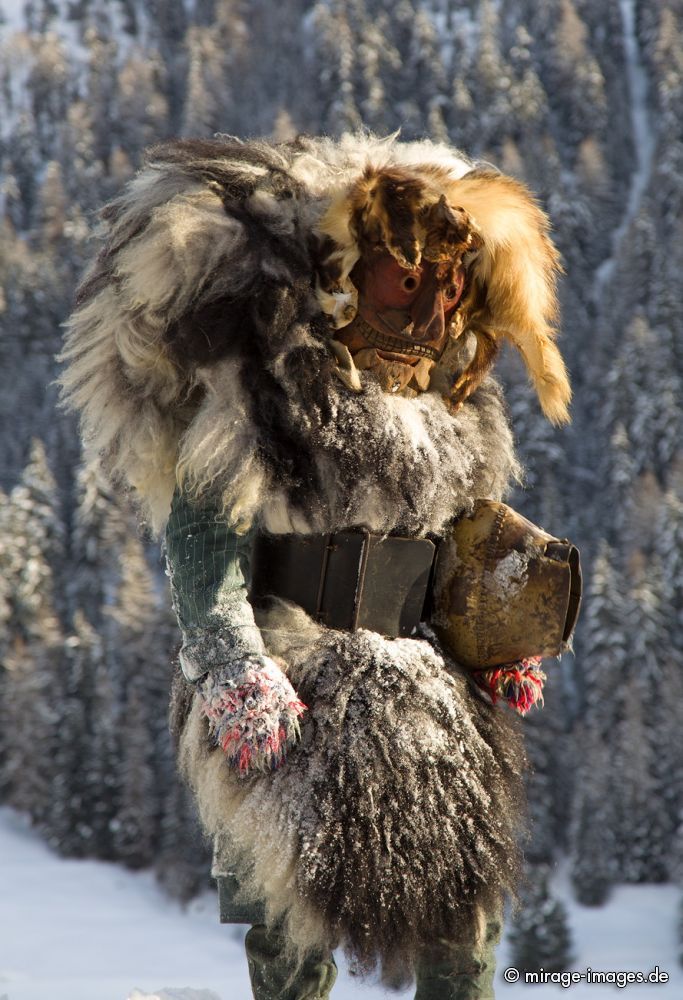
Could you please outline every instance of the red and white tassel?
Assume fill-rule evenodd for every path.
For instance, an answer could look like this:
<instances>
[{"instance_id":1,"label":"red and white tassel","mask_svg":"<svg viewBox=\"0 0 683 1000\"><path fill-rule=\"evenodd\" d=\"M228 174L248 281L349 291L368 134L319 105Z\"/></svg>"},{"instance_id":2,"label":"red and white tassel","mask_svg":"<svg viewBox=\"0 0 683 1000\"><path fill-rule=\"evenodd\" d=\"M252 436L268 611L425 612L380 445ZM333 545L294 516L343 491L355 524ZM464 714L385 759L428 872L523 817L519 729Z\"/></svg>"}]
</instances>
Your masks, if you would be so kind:
<instances>
[{"instance_id":1,"label":"red and white tassel","mask_svg":"<svg viewBox=\"0 0 683 1000\"><path fill-rule=\"evenodd\" d=\"M246 774L253 769L274 770L284 762L287 749L299 738L299 719L307 708L298 698L287 677L274 661L266 656L248 658L234 676L209 676L202 682L203 710L209 721L212 736L241 774Z\"/></svg>"},{"instance_id":2,"label":"red and white tassel","mask_svg":"<svg viewBox=\"0 0 683 1000\"><path fill-rule=\"evenodd\" d=\"M547 676L540 668L542 657L529 657L518 661L500 665L489 669L472 671L476 682L490 697L494 705L499 700L503 700L520 715L525 715L534 705L543 706L543 686Z\"/></svg>"}]
</instances>

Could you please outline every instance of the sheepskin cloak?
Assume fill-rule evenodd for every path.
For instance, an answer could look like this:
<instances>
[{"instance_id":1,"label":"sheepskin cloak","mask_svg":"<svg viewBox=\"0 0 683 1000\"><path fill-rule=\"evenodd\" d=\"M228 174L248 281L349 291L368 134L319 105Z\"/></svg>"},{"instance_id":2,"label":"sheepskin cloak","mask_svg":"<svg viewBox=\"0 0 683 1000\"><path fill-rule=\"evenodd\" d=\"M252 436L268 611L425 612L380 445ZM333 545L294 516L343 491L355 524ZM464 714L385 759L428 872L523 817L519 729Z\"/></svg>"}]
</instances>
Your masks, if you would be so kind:
<instances>
[{"instance_id":1,"label":"sheepskin cloak","mask_svg":"<svg viewBox=\"0 0 683 1000\"><path fill-rule=\"evenodd\" d=\"M210 493L232 529L307 533L363 527L375 532L441 537L478 496L501 499L517 469L498 387L488 379L454 416L437 387L411 400L382 392L369 373L361 373L363 392L354 393L336 376L331 324L315 294L316 225L335 185L368 162L434 163L460 177L472 166L443 147L348 138L342 145L305 140L278 147L224 141L172 144L154 151L147 168L105 212L105 246L84 283L65 349L67 397L83 411L85 436L113 470L136 488L157 527L162 526L176 482L199 501ZM428 632L394 641L365 630L346 634L315 624L301 609L280 603L256 617L267 652L282 659L295 690L308 707L299 742L278 771L240 776L212 743L198 697L184 679L177 680L174 713L181 767L195 792L203 824L218 842L217 870L237 868L245 900L262 900L269 922L281 921L298 952L343 945L363 970L379 964L387 976L409 975L418 956L439 940L474 940L513 884L518 870L523 754L514 719L487 704ZM235 623L226 613L225 638Z\"/></svg>"}]
</instances>

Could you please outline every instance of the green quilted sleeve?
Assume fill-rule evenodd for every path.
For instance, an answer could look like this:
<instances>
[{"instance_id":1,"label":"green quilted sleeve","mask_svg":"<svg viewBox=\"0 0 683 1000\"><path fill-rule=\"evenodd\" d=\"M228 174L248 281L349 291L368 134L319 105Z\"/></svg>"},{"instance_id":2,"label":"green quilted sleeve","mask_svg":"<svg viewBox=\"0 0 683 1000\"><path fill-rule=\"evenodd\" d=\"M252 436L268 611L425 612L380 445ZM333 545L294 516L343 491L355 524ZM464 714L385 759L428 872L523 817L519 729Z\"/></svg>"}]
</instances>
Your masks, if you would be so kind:
<instances>
[{"instance_id":1,"label":"green quilted sleeve","mask_svg":"<svg viewBox=\"0 0 683 1000\"><path fill-rule=\"evenodd\" d=\"M183 637L180 661L187 680L194 682L228 663L247 656L263 654L264 646L247 597L252 534L238 535L231 527L215 502L209 499L196 504L176 490L166 530L165 548L174 606Z\"/></svg>"}]
</instances>

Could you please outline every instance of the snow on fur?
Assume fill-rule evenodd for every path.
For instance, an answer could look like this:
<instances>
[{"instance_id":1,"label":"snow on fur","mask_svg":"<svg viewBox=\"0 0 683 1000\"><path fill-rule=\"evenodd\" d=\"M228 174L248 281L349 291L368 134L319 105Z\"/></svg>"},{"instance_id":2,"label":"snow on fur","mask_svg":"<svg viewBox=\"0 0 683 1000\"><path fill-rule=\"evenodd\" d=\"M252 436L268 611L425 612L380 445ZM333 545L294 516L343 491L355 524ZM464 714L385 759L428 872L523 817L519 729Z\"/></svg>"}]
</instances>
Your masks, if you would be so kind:
<instances>
[{"instance_id":1,"label":"snow on fur","mask_svg":"<svg viewBox=\"0 0 683 1000\"><path fill-rule=\"evenodd\" d=\"M266 657L252 657L238 661L230 672L223 670L215 674L209 674L200 685L204 713L209 721L211 733L217 744L243 775L254 769L274 769L284 761L287 747L295 742L299 735L299 718L307 708L297 697L289 681L274 661Z\"/></svg>"},{"instance_id":2,"label":"snow on fur","mask_svg":"<svg viewBox=\"0 0 683 1000\"><path fill-rule=\"evenodd\" d=\"M207 743L205 725L196 704L185 726L181 744L181 763L197 794L203 822L210 831L228 838L229 855L217 858L216 874L238 863L244 900L264 899L268 921L284 920L292 946L300 952L343 945L361 970L369 971L379 960L386 976L409 978L416 958L437 938L465 940L476 937L487 916L500 910L505 892L513 889L518 872L524 755L515 725L474 694L469 680L433 646L421 639L387 640L367 631L346 634L315 627L300 611L279 609L275 617L260 617L271 648L287 658L291 678L310 708L302 725L301 742L289 756L286 766L267 776L254 774L243 781L226 767L222 754Z\"/></svg>"}]
</instances>

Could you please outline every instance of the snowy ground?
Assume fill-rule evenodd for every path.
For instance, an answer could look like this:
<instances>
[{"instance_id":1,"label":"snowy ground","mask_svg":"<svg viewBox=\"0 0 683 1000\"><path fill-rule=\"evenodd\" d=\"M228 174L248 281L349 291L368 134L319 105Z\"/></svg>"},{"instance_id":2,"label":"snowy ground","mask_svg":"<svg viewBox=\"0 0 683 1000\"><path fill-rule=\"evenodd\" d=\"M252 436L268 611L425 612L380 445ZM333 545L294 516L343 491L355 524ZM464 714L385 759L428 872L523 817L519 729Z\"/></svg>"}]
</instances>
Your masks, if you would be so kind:
<instances>
[{"instance_id":1,"label":"snowy ground","mask_svg":"<svg viewBox=\"0 0 683 1000\"><path fill-rule=\"evenodd\" d=\"M16 814L5 808L0 809L0 1000L164 1000L248 1000L250 993L241 943L241 931L218 924L214 897L208 894L184 911L164 896L149 873L133 874L113 865L84 861L67 861L56 858ZM683 971L677 963L676 930L679 893L673 886L619 888L607 908L591 910L569 904L577 957L572 969L639 971L648 973L657 965L672 977L667 985L627 985L626 991L642 998L683 997ZM613 996L618 987L605 985L541 986L499 984L496 995L513 1000L571 995L583 1000ZM333 995L335 1000L377 1000L391 996L376 986L354 982L343 969ZM499 953L499 973L508 965L505 942Z\"/></svg>"}]
</instances>

